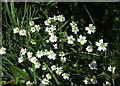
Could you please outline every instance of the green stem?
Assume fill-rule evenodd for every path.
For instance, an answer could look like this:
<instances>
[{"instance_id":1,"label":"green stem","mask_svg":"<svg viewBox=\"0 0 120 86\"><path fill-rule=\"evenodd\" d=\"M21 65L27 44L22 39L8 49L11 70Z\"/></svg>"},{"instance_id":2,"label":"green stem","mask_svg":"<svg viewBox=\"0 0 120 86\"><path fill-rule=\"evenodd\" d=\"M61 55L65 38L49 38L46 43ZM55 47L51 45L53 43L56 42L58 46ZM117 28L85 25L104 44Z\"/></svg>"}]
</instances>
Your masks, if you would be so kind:
<instances>
[{"instance_id":1,"label":"green stem","mask_svg":"<svg viewBox=\"0 0 120 86\"><path fill-rule=\"evenodd\" d=\"M58 86L60 83L59 82L51 70L45 62L44 62L50 72L55 80Z\"/></svg>"},{"instance_id":2,"label":"green stem","mask_svg":"<svg viewBox=\"0 0 120 86\"><path fill-rule=\"evenodd\" d=\"M36 70L33 64L33 72L34 80L34 84L37 84L37 81L35 73Z\"/></svg>"},{"instance_id":3,"label":"green stem","mask_svg":"<svg viewBox=\"0 0 120 86\"><path fill-rule=\"evenodd\" d=\"M112 80L113 86L115 86L114 75L112 72Z\"/></svg>"},{"instance_id":4,"label":"green stem","mask_svg":"<svg viewBox=\"0 0 120 86\"><path fill-rule=\"evenodd\" d=\"M94 25L94 21L88 10L84 4L83 5L84 7L91 20Z\"/></svg>"}]
</instances>

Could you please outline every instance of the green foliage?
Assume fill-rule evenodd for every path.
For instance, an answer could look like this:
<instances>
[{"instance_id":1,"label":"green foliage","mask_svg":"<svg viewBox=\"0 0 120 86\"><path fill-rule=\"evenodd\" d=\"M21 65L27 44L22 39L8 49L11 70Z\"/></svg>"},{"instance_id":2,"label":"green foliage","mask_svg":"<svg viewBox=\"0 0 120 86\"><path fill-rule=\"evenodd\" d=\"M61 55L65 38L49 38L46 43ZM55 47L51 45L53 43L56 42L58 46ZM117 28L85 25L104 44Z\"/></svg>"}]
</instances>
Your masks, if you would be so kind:
<instances>
[{"instance_id":1,"label":"green foliage","mask_svg":"<svg viewBox=\"0 0 120 86\"><path fill-rule=\"evenodd\" d=\"M84 81L85 77L92 78L94 74L97 77L98 81L97 85L100 86L107 81L111 82L114 86L119 83L120 64L119 63L120 57L119 59L120 53L120 33L119 35L120 29L119 31L120 23L119 19L120 17L120 13L118 8L119 6L116 2L115 4L111 3L80 3L74 2L76 3L70 3L44 2L45 3L39 2L35 3L29 2L21 2L23 3L17 2L5 2L3 3L2 12L3 17L2 21L2 25L3 29L1 34L2 42L0 42L1 45L7 48L6 51L7 52L4 56L3 54L2 65L3 78L2 83L3 85L24 84L28 81L30 81L34 84L40 84L45 76L45 74L50 73L54 79L50 80L50 85L53 86L62 85L60 86L66 85L70 86L72 84L71 83L79 85L84 85ZM44 58L38 60L40 61L41 67L39 69L36 69L34 64L29 61L26 57L28 56L24 54L23 58L25 58L23 63L18 63L18 59L20 56L20 49L23 48L27 48L27 52L33 52L33 56L37 50L46 50L44 49L53 50L56 54L57 52L57 59L54 61L48 60L45 55ZM61 42L57 41L58 46L58 50L55 50L53 46L54 43L50 43L52 42L47 43L46 40L49 39L49 36L45 31L46 26L44 25L44 21L48 19L49 17L53 17L55 15L59 15L62 14L66 17L64 22L53 22L51 23L57 27L57 29L55 32L58 38ZM81 45L75 41L75 44L71 45L67 45L67 36L70 36L71 34L77 39L78 39L80 34L87 36L89 40L88 41L84 46ZM107 51L108 52L97 52L97 48L93 45L95 45L95 41L98 41L99 38L104 39L109 43L109 47ZM53 72L50 68L53 64L57 66L62 66L65 72L70 74L70 79L68 80L63 80L62 76L57 75L54 70ZM91 23L93 23L97 28L96 33L94 34L88 35L84 30L86 26ZM31 21L33 21L41 27L40 31L35 33L31 33L29 23ZM77 34L73 34L69 25L72 21L75 21L78 25L80 32ZM26 37L22 36L18 34L14 34L13 31L15 27L17 27L21 29L25 29L27 33ZM63 51L68 53L64 56L68 59L67 60L66 64L60 62L59 51ZM93 71L89 69L88 64L90 64L94 59L97 63L98 70ZM94 49L93 53L88 53L85 49L88 44L92 44ZM107 69L110 65L114 66L118 69L115 70L115 74L111 74L111 72L108 72ZM45 66L49 69L43 72L42 70L42 66ZM32 43L31 45L31 39L35 39L34 40L37 44L33 45ZM25 71L22 70L24 69Z\"/></svg>"}]
</instances>

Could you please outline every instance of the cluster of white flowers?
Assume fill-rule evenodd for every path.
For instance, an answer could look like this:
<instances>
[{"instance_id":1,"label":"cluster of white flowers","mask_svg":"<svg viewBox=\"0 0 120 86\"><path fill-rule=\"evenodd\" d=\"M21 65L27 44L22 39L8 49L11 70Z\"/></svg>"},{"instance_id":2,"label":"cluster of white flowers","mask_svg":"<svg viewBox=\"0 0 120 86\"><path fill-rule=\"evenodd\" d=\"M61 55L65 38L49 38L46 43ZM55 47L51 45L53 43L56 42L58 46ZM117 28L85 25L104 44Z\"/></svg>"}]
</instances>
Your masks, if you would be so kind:
<instances>
[{"instance_id":1,"label":"cluster of white flowers","mask_svg":"<svg viewBox=\"0 0 120 86\"><path fill-rule=\"evenodd\" d=\"M64 63L66 62L66 57L65 56L66 54L62 51L63 52L59 52L60 60L63 64Z\"/></svg>"},{"instance_id":2,"label":"cluster of white flowers","mask_svg":"<svg viewBox=\"0 0 120 86\"><path fill-rule=\"evenodd\" d=\"M45 21L44 22L45 25L48 26L53 22L55 21L64 22L65 21L65 17L62 15L55 16L54 14L54 17L50 17Z\"/></svg>"},{"instance_id":3,"label":"cluster of white flowers","mask_svg":"<svg viewBox=\"0 0 120 86\"><path fill-rule=\"evenodd\" d=\"M32 32L33 33L37 31L39 32L40 28L41 30L40 25L35 25L34 21L30 21L29 24L31 33Z\"/></svg>"},{"instance_id":4,"label":"cluster of white flowers","mask_svg":"<svg viewBox=\"0 0 120 86\"><path fill-rule=\"evenodd\" d=\"M56 36L54 31L56 30L56 26L51 25L50 27L46 27L45 31L48 32L49 36L49 40L48 43L49 41L53 43L57 41L57 36Z\"/></svg>"},{"instance_id":5,"label":"cluster of white flowers","mask_svg":"<svg viewBox=\"0 0 120 86\"><path fill-rule=\"evenodd\" d=\"M111 83L107 81L104 83L103 82L103 86L111 86Z\"/></svg>"},{"instance_id":6,"label":"cluster of white flowers","mask_svg":"<svg viewBox=\"0 0 120 86\"><path fill-rule=\"evenodd\" d=\"M0 53L1 55L6 54L6 48L2 47L1 46Z\"/></svg>"},{"instance_id":7,"label":"cluster of white flowers","mask_svg":"<svg viewBox=\"0 0 120 86\"><path fill-rule=\"evenodd\" d=\"M32 55L31 57L32 53L29 53L30 56L28 56L28 60L32 63L33 63L35 68L40 68L41 65L38 60L37 57L33 56Z\"/></svg>"},{"instance_id":8,"label":"cluster of white flowers","mask_svg":"<svg viewBox=\"0 0 120 86\"><path fill-rule=\"evenodd\" d=\"M39 32L40 28L41 30L40 25L36 25L35 26L34 21L31 21L29 22L30 30L33 34L36 30L37 31ZM20 36L26 36L27 34L26 30L24 29L20 29L17 27L16 26L13 30L13 33L19 33Z\"/></svg>"},{"instance_id":9,"label":"cluster of white flowers","mask_svg":"<svg viewBox=\"0 0 120 86\"><path fill-rule=\"evenodd\" d=\"M56 74L61 75L62 73L62 77L67 80L68 80L70 75L67 73L63 73L63 68L61 67L56 67L56 65L52 65L51 68L52 71L56 71Z\"/></svg>"},{"instance_id":10,"label":"cluster of white flowers","mask_svg":"<svg viewBox=\"0 0 120 86\"><path fill-rule=\"evenodd\" d=\"M96 84L97 82L96 76L92 76L92 78L85 77L85 80L82 81L86 84Z\"/></svg>"},{"instance_id":11,"label":"cluster of white flowers","mask_svg":"<svg viewBox=\"0 0 120 86\"><path fill-rule=\"evenodd\" d=\"M45 85L48 85L49 84L49 80L53 78L52 77L49 73L45 75L47 76L44 78L43 79L41 83Z\"/></svg>"},{"instance_id":12,"label":"cluster of white flowers","mask_svg":"<svg viewBox=\"0 0 120 86\"><path fill-rule=\"evenodd\" d=\"M30 62L33 63L35 68L40 68L41 65L38 60L35 56L34 57L32 52L27 52L27 49L25 48L21 48L20 53L20 57L18 58L18 62L21 63L24 61L24 55L27 54L27 57Z\"/></svg>"},{"instance_id":13,"label":"cluster of white flowers","mask_svg":"<svg viewBox=\"0 0 120 86\"><path fill-rule=\"evenodd\" d=\"M26 30L25 29L21 29L21 30L17 27L16 26L13 30L13 33L19 33L19 35L24 36L26 36Z\"/></svg>"},{"instance_id":14,"label":"cluster of white flowers","mask_svg":"<svg viewBox=\"0 0 120 86\"><path fill-rule=\"evenodd\" d=\"M56 51L55 53L54 50L55 49L58 49L58 45L60 45L56 43L60 42L57 40L59 40L57 36L57 25L51 25L55 22L63 22L65 21L65 17L62 15L55 16L54 14L54 17L49 17L44 23L46 27L45 28L45 33L46 31L49 36L48 35L48 39L46 39L47 44L48 43L50 42L54 48L53 50L51 47L49 50L37 50L37 52L33 52L29 51L25 48L21 48L20 53L20 57L18 58L18 62L21 63L25 60L24 58L27 57L27 60L30 61L30 63L34 64L35 69L40 68L40 66L42 66L42 70L45 71L46 71L48 67L43 63L43 65L40 64L39 60L44 57L47 57L47 59L52 60L58 59L57 58L57 56L60 57L59 61L63 64L67 63L68 58L66 57L67 53L62 52L64 51L59 52L59 55ZM88 41L90 44L86 46L86 51L89 53L93 52L93 48L92 43L90 43L86 36L79 34L78 35L79 29L77 25L78 24L73 21L70 24L70 25L72 29L72 33L73 31L74 35L70 35L68 36L66 32L66 36L65 36L68 44L73 44L77 42L82 46L86 43L86 45ZM20 29L17 27L16 26L13 30L13 33L17 33L21 36L32 35L29 33L32 33L39 32L41 28L40 25L35 25L34 21L30 21L29 23L30 31L29 29L27 33L25 29ZM64 70L62 66L55 65L51 64L53 65L50 68L52 71L53 72L57 74L57 75L61 75L65 80L69 80L70 76L70 73L64 73ZM99 42L95 42L95 45L99 48L96 50L101 51L106 51L107 49L108 43L104 43L102 38L101 40L100 38ZM86 84L95 84L97 83L97 79L96 76L91 76L93 77L85 77L85 80L82 81ZM52 77L48 72L43 78L41 82L42 84L47 85L50 83L50 79L52 79ZM89 27L85 27L85 31L89 34L95 33L96 29L96 28L93 24L89 24ZM97 68L97 63L94 59L89 65L88 63L89 68L92 70L96 70ZM116 67L110 67L112 66L108 67L108 71L115 73L115 71ZM6 53L6 48L2 47L0 50L0 53L1 55ZM32 38L28 40L30 40L31 44L36 44L36 41ZM32 86L32 84L29 80L26 84L26 85L31 84ZM106 83L103 85L109 84L109 82L107 80ZM77 38L74 38L75 36L76 33ZM61 43L61 40L60 41Z\"/></svg>"},{"instance_id":15,"label":"cluster of white flowers","mask_svg":"<svg viewBox=\"0 0 120 86\"><path fill-rule=\"evenodd\" d=\"M50 51L46 50L45 51L41 50L40 52L39 49L36 53L36 55L39 59L40 58L43 56L47 56L51 61L51 59L54 60L56 59L56 53L54 53L51 49Z\"/></svg>"},{"instance_id":16,"label":"cluster of white flowers","mask_svg":"<svg viewBox=\"0 0 120 86\"><path fill-rule=\"evenodd\" d=\"M25 55L27 51L26 52L26 48L21 48L20 53L20 57L18 58L18 62L21 63L25 60L24 59L23 55Z\"/></svg>"},{"instance_id":17,"label":"cluster of white flowers","mask_svg":"<svg viewBox=\"0 0 120 86\"><path fill-rule=\"evenodd\" d=\"M79 30L76 23L72 21L72 23L70 23L70 24L72 28L72 33L73 31L76 35Z\"/></svg>"},{"instance_id":18,"label":"cluster of white flowers","mask_svg":"<svg viewBox=\"0 0 120 86\"><path fill-rule=\"evenodd\" d=\"M90 69L94 70L92 69L97 69L96 65L97 67L97 63L94 59L90 64L88 64L90 68Z\"/></svg>"}]
</instances>

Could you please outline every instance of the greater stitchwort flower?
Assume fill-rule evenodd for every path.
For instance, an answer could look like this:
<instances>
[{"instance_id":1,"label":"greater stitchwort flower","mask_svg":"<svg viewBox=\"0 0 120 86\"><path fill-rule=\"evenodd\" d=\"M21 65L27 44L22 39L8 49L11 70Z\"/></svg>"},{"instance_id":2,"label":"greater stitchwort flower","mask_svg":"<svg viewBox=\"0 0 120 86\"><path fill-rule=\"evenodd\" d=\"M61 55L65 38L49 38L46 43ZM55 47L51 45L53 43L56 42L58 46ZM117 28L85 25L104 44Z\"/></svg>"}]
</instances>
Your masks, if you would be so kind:
<instances>
[{"instance_id":1,"label":"greater stitchwort flower","mask_svg":"<svg viewBox=\"0 0 120 86\"><path fill-rule=\"evenodd\" d=\"M86 30L88 34L94 33L96 29L95 25L94 27L93 24L89 24L89 27L85 27L85 31Z\"/></svg>"},{"instance_id":2,"label":"greater stitchwort flower","mask_svg":"<svg viewBox=\"0 0 120 86\"><path fill-rule=\"evenodd\" d=\"M0 53L1 55L6 53L6 48L2 47L1 46Z\"/></svg>"},{"instance_id":3,"label":"greater stitchwort flower","mask_svg":"<svg viewBox=\"0 0 120 86\"><path fill-rule=\"evenodd\" d=\"M106 48L108 45L108 43L103 43L103 39L100 39L99 42L96 42L96 46L98 46L98 49L96 50L101 51L103 50L104 51L108 50Z\"/></svg>"},{"instance_id":4,"label":"greater stitchwort flower","mask_svg":"<svg viewBox=\"0 0 120 86\"><path fill-rule=\"evenodd\" d=\"M78 43L79 41L81 45L84 45L87 41L85 36L80 35L78 39L77 38Z\"/></svg>"},{"instance_id":5,"label":"greater stitchwort flower","mask_svg":"<svg viewBox=\"0 0 120 86\"><path fill-rule=\"evenodd\" d=\"M68 41L68 44L73 44L74 40L75 42L75 37L74 39L72 35L71 35L67 37Z\"/></svg>"}]
</instances>

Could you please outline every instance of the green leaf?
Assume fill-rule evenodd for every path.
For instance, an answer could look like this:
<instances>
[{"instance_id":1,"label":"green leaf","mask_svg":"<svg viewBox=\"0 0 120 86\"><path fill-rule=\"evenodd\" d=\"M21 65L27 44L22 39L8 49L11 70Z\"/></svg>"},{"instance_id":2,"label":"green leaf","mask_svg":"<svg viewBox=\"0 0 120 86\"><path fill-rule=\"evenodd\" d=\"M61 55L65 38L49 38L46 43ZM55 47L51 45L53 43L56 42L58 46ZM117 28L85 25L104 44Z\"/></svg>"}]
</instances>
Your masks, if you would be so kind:
<instances>
[{"instance_id":1,"label":"green leaf","mask_svg":"<svg viewBox=\"0 0 120 86\"><path fill-rule=\"evenodd\" d=\"M29 80L29 75L21 69L15 66L9 66L9 69L11 70L9 70L16 80L21 79L19 78L26 80L26 81Z\"/></svg>"},{"instance_id":2,"label":"green leaf","mask_svg":"<svg viewBox=\"0 0 120 86\"><path fill-rule=\"evenodd\" d=\"M104 76L108 81L110 78L110 76L104 72L102 72L102 76Z\"/></svg>"}]
</instances>

